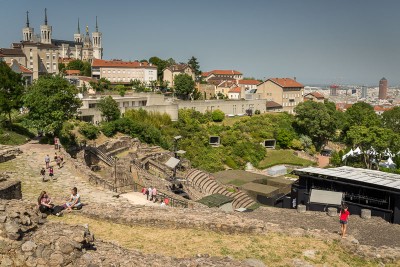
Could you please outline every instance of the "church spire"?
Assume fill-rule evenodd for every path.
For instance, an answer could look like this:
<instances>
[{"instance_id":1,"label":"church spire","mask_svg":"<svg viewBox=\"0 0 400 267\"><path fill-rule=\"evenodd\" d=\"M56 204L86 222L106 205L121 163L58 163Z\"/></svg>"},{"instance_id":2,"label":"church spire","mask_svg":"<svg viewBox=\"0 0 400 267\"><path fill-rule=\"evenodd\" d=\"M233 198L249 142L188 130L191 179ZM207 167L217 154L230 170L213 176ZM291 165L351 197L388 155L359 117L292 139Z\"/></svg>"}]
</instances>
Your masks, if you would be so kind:
<instances>
[{"instance_id":1,"label":"church spire","mask_svg":"<svg viewBox=\"0 0 400 267\"><path fill-rule=\"evenodd\" d=\"M79 17L78 20L78 32L80 35L80 30Z\"/></svg>"},{"instance_id":2,"label":"church spire","mask_svg":"<svg viewBox=\"0 0 400 267\"><path fill-rule=\"evenodd\" d=\"M98 28L97 15L96 18L96 32L98 32Z\"/></svg>"},{"instance_id":3,"label":"church spire","mask_svg":"<svg viewBox=\"0 0 400 267\"><path fill-rule=\"evenodd\" d=\"M47 8L45 8L45 25L47 25Z\"/></svg>"},{"instance_id":4,"label":"church spire","mask_svg":"<svg viewBox=\"0 0 400 267\"><path fill-rule=\"evenodd\" d=\"M28 16L29 12L30 11L26 11L26 27L29 28L29 14Z\"/></svg>"}]
</instances>

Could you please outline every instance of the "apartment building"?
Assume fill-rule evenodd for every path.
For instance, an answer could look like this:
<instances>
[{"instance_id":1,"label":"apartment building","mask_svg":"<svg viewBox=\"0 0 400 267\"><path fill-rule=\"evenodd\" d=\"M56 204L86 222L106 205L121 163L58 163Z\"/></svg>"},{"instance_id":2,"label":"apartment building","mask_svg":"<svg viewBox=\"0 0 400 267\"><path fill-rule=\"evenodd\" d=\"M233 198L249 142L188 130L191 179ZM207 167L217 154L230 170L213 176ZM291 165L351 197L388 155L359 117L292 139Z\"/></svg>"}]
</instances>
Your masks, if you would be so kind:
<instances>
[{"instance_id":1,"label":"apartment building","mask_svg":"<svg viewBox=\"0 0 400 267\"><path fill-rule=\"evenodd\" d=\"M152 65L151 63L134 61L132 62L128 62L120 60L112 60L110 61L98 59L94 59L92 62L92 77L100 79L100 78L104 78L114 84L124 84L128 83L132 80L138 80L147 84L148 85L153 81L157 81L157 66Z\"/></svg>"},{"instance_id":2,"label":"apartment building","mask_svg":"<svg viewBox=\"0 0 400 267\"><path fill-rule=\"evenodd\" d=\"M187 64L177 64L173 65L164 69L163 72L163 80L168 82L168 86L171 87L175 86L174 85L174 79L176 75L182 74L186 74L190 76L194 81L195 79L195 74L191 67Z\"/></svg>"},{"instance_id":3,"label":"apartment building","mask_svg":"<svg viewBox=\"0 0 400 267\"><path fill-rule=\"evenodd\" d=\"M294 113L294 109L298 104L304 100L304 86L300 83L293 79L289 78L270 78L263 82L257 86L257 94L260 98L268 101L272 101L282 106L282 110L292 114Z\"/></svg>"}]
</instances>

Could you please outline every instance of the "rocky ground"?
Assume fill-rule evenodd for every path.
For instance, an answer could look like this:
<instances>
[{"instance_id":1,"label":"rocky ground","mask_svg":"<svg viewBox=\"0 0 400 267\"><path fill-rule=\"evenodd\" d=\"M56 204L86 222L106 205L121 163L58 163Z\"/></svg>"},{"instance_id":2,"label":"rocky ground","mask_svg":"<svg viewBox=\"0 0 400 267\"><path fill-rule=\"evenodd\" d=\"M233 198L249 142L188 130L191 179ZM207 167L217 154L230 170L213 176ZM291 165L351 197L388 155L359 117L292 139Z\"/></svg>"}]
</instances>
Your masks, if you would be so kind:
<instances>
[{"instance_id":1,"label":"rocky ground","mask_svg":"<svg viewBox=\"0 0 400 267\"><path fill-rule=\"evenodd\" d=\"M241 214L242 217L258 219L266 222L278 224L282 227L288 229L295 227L306 229L316 229L325 230L331 233L338 233L340 226L338 221L338 217L329 217L326 213L318 212L313 212L299 213L295 210L287 209L281 209L266 207L262 207L251 213ZM366 220L358 216L350 216L348 228L348 234L355 238L362 244L378 247L382 246L393 247L400 247L400 239L395 237L400 236L400 225L396 224L391 224L380 218L376 217Z\"/></svg>"}]
</instances>

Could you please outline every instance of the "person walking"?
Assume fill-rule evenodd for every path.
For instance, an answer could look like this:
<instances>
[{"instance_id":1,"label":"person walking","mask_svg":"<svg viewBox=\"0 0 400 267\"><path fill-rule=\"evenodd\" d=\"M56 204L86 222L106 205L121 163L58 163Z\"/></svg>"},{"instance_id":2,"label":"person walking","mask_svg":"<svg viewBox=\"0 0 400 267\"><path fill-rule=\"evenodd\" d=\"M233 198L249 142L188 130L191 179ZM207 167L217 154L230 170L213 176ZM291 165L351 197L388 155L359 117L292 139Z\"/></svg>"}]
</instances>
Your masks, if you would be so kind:
<instances>
[{"instance_id":1,"label":"person walking","mask_svg":"<svg viewBox=\"0 0 400 267\"><path fill-rule=\"evenodd\" d=\"M46 171L44 167L42 167L41 171L40 169L40 174L42 177L42 181L45 182L46 180L46 176L45 178L46 172Z\"/></svg>"},{"instance_id":2,"label":"person walking","mask_svg":"<svg viewBox=\"0 0 400 267\"><path fill-rule=\"evenodd\" d=\"M54 140L54 147L56 151L58 148L58 143L59 141L57 137L55 135Z\"/></svg>"},{"instance_id":3,"label":"person walking","mask_svg":"<svg viewBox=\"0 0 400 267\"><path fill-rule=\"evenodd\" d=\"M49 155L46 155L45 160L46 168L47 170L50 166L50 159Z\"/></svg>"},{"instance_id":4,"label":"person walking","mask_svg":"<svg viewBox=\"0 0 400 267\"><path fill-rule=\"evenodd\" d=\"M152 192L153 202L155 203L157 200L157 191L156 187L153 187Z\"/></svg>"},{"instance_id":5,"label":"person walking","mask_svg":"<svg viewBox=\"0 0 400 267\"><path fill-rule=\"evenodd\" d=\"M148 189L148 195L147 196L149 197L146 199L152 201L152 188L151 185Z\"/></svg>"},{"instance_id":6,"label":"person walking","mask_svg":"<svg viewBox=\"0 0 400 267\"><path fill-rule=\"evenodd\" d=\"M50 167L49 170L49 175L52 179L53 177L53 180L57 179L54 177L54 171L53 167Z\"/></svg>"},{"instance_id":7,"label":"person walking","mask_svg":"<svg viewBox=\"0 0 400 267\"><path fill-rule=\"evenodd\" d=\"M348 210L348 206L345 204L343 204L339 215L340 216L339 220L341 227L341 234L342 238L346 238L346 232L348 223L348 219L350 215L350 213Z\"/></svg>"}]
</instances>

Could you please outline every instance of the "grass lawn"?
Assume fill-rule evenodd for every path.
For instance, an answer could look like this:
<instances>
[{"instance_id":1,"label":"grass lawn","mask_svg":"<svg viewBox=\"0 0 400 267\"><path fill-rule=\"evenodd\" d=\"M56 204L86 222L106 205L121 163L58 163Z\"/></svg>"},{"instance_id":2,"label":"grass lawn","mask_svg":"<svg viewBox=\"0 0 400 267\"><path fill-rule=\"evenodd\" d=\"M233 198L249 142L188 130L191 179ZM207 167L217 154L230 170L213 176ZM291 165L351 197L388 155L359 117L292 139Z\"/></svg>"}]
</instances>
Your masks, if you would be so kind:
<instances>
[{"instance_id":1,"label":"grass lawn","mask_svg":"<svg viewBox=\"0 0 400 267\"><path fill-rule=\"evenodd\" d=\"M29 137L12 131L4 130L0 137L0 144L5 145L20 145L26 143L29 138Z\"/></svg>"},{"instance_id":2,"label":"grass lawn","mask_svg":"<svg viewBox=\"0 0 400 267\"><path fill-rule=\"evenodd\" d=\"M148 254L159 254L176 257L192 257L198 254L208 254L212 256L230 256L240 260L248 258L255 258L261 260L268 266L292 266L293 258L302 259L319 266L379 266L377 262L365 260L344 250L337 241L326 241L307 236L293 237L278 233L256 234L227 234L195 229L176 229L157 227L147 227L138 225L132 226L123 225L99 220L91 219L71 213L73 214L66 214L62 217L48 217L52 221L70 224L88 224L90 230L96 237L105 241L113 241L123 247L130 249L136 249ZM315 257L309 258L303 254L308 250L316 250Z\"/></svg>"},{"instance_id":3,"label":"grass lawn","mask_svg":"<svg viewBox=\"0 0 400 267\"><path fill-rule=\"evenodd\" d=\"M266 156L259 164L259 168L262 169L268 168L277 165L281 164L285 164L301 166L309 166L314 164L314 162L304 159L301 158L294 155L292 150L268 150Z\"/></svg>"}]
</instances>

